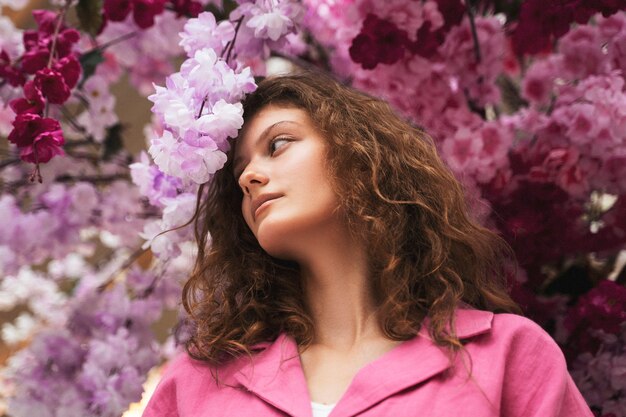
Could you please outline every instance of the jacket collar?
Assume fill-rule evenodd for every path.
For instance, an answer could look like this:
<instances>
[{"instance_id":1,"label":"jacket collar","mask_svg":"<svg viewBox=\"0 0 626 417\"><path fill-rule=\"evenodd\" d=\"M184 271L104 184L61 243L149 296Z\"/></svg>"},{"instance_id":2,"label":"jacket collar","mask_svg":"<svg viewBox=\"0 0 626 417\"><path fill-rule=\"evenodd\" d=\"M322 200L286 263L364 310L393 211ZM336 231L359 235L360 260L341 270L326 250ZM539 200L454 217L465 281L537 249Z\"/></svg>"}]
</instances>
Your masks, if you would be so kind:
<instances>
[{"instance_id":1,"label":"jacket collar","mask_svg":"<svg viewBox=\"0 0 626 417\"><path fill-rule=\"evenodd\" d=\"M425 381L443 372L451 367L450 357L430 339L426 327L424 325L419 334L412 339L402 343L358 371L347 390L332 411L331 416L351 416L357 414L396 393ZM271 405L294 417L312 417L310 398L295 341L289 336L282 334L270 345L251 360L246 361L235 375L236 380L250 391ZM469 309L459 309L455 312L454 325L457 337L465 340L490 331L494 313Z\"/></svg>"}]
</instances>

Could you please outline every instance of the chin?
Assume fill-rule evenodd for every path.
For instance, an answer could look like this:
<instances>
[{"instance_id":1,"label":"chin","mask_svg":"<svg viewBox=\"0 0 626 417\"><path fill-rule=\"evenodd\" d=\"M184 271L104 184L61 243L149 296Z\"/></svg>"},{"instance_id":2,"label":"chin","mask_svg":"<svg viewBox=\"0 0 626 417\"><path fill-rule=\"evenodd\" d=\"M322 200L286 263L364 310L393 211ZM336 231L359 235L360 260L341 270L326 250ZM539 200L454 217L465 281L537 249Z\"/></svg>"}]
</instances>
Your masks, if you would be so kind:
<instances>
[{"instance_id":1,"label":"chin","mask_svg":"<svg viewBox=\"0 0 626 417\"><path fill-rule=\"evenodd\" d=\"M320 210L305 212L292 212L268 213L260 219L255 234L260 246L270 255L277 258L287 260L297 260L299 256L310 251L313 240L319 242L319 234L335 225L337 221L331 210Z\"/></svg>"},{"instance_id":2,"label":"chin","mask_svg":"<svg viewBox=\"0 0 626 417\"><path fill-rule=\"evenodd\" d=\"M270 255L276 258L286 260L292 259L290 248L290 241L289 234L280 232L276 227L269 227L269 225L261 225L257 231L256 236L261 248Z\"/></svg>"}]
</instances>

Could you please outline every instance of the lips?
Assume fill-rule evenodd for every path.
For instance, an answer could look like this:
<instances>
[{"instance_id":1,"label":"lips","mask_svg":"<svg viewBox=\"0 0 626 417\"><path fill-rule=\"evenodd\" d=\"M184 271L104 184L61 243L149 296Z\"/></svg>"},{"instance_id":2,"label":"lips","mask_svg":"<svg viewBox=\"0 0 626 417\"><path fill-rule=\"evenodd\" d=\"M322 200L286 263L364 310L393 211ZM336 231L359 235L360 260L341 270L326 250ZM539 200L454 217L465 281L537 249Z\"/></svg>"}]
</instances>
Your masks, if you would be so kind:
<instances>
[{"instance_id":1,"label":"lips","mask_svg":"<svg viewBox=\"0 0 626 417\"><path fill-rule=\"evenodd\" d=\"M264 203L268 201L276 199L280 197L282 197L282 195L277 193L267 193L269 194L264 194L260 195L252 201L251 208L251 214L253 219L256 220L256 216L255 215L258 208Z\"/></svg>"}]
</instances>

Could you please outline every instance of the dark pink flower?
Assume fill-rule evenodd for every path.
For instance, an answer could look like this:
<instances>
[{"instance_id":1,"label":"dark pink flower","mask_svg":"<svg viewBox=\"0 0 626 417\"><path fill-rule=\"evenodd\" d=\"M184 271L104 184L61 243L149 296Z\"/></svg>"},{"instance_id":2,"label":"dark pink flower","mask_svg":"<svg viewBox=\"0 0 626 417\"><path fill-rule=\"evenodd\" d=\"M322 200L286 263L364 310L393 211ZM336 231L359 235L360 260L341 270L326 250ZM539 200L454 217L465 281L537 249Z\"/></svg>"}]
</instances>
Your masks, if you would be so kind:
<instances>
[{"instance_id":1,"label":"dark pink flower","mask_svg":"<svg viewBox=\"0 0 626 417\"><path fill-rule=\"evenodd\" d=\"M527 0L521 4L519 21L513 33L512 38L514 49L517 54L535 54L549 49L552 36L560 37L569 30L570 23L574 20L573 11L574 9L572 0L562 0L551 2L546 2L542 0Z\"/></svg>"},{"instance_id":2,"label":"dark pink flower","mask_svg":"<svg viewBox=\"0 0 626 417\"><path fill-rule=\"evenodd\" d=\"M33 145L39 135L46 133L51 133L57 136L61 130L59 122L51 118L43 118L39 115L31 113L24 113L16 116L15 120L13 122L14 130L8 135L8 140L19 147L24 147Z\"/></svg>"},{"instance_id":3,"label":"dark pink flower","mask_svg":"<svg viewBox=\"0 0 626 417\"><path fill-rule=\"evenodd\" d=\"M63 77L62 74L57 71L48 68L44 68L36 73L34 81L35 81L35 85L41 92L44 97L47 98L50 103L58 104L62 104L70 97L70 90Z\"/></svg>"},{"instance_id":4,"label":"dark pink flower","mask_svg":"<svg viewBox=\"0 0 626 417\"><path fill-rule=\"evenodd\" d=\"M105 15L109 20L114 21L123 21L126 17L131 12L132 8L132 0L104 0L104 11Z\"/></svg>"},{"instance_id":5,"label":"dark pink flower","mask_svg":"<svg viewBox=\"0 0 626 417\"><path fill-rule=\"evenodd\" d=\"M418 28L416 41L410 44L409 48L412 53L417 54L426 58L431 58L437 51L440 45L442 45L445 40L446 30L442 27L434 31L430 31L431 25L431 21L425 21L419 29Z\"/></svg>"},{"instance_id":6,"label":"dark pink flower","mask_svg":"<svg viewBox=\"0 0 626 417\"><path fill-rule=\"evenodd\" d=\"M79 41L80 35L78 31L74 29L65 29L59 33L56 46L55 53L55 57L64 57L69 55L72 51L73 46Z\"/></svg>"},{"instance_id":7,"label":"dark pink flower","mask_svg":"<svg viewBox=\"0 0 626 417\"><path fill-rule=\"evenodd\" d=\"M190 0L172 0L170 1L178 17L186 16L187 17L197 17L200 12L202 12L202 5L198 1Z\"/></svg>"},{"instance_id":8,"label":"dark pink flower","mask_svg":"<svg viewBox=\"0 0 626 417\"><path fill-rule=\"evenodd\" d=\"M161 14L164 10L165 0L134 0L133 13L133 17L136 23L140 28L145 29L154 25L154 20L155 16Z\"/></svg>"},{"instance_id":9,"label":"dark pink flower","mask_svg":"<svg viewBox=\"0 0 626 417\"><path fill-rule=\"evenodd\" d=\"M25 97L12 100L9 104L11 108L16 114L29 113L41 114L43 111L45 102L41 92L37 88L32 80L29 80L24 86L24 93Z\"/></svg>"},{"instance_id":10,"label":"dark pink flower","mask_svg":"<svg viewBox=\"0 0 626 417\"><path fill-rule=\"evenodd\" d=\"M6 51L0 49L0 78L7 80L12 86L16 87L24 84L26 80L25 76L16 68L12 64L9 56Z\"/></svg>"},{"instance_id":11,"label":"dark pink flower","mask_svg":"<svg viewBox=\"0 0 626 417\"><path fill-rule=\"evenodd\" d=\"M105 17L112 21L122 21L132 12L134 21L140 28L145 29L153 25L155 16L160 14L164 11L165 5L165 0L105 0L104 7ZM185 7L185 3L195 3L188 0L178 0L179 7ZM188 5L192 9L198 9L197 12L202 11L196 5ZM180 9L175 10L180 14Z\"/></svg>"},{"instance_id":12,"label":"dark pink flower","mask_svg":"<svg viewBox=\"0 0 626 417\"><path fill-rule=\"evenodd\" d=\"M36 137L33 145L28 146L20 149L20 158L25 161L37 164L49 162L54 156L65 155L62 146L64 142L64 138L61 130L57 131L45 132Z\"/></svg>"},{"instance_id":13,"label":"dark pink flower","mask_svg":"<svg viewBox=\"0 0 626 417\"><path fill-rule=\"evenodd\" d=\"M81 66L75 55L69 55L64 57L59 60L54 64L53 69L61 74L66 84L70 89L76 86L81 74L82 70Z\"/></svg>"},{"instance_id":14,"label":"dark pink flower","mask_svg":"<svg viewBox=\"0 0 626 417\"><path fill-rule=\"evenodd\" d=\"M23 39L23 43L26 51L30 50L34 48L41 47L47 48L47 45L40 45L40 33L36 30L25 30L22 35ZM42 39L42 43L45 42L46 37L45 36L43 41Z\"/></svg>"},{"instance_id":15,"label":"dark pink flower","mask_svg":"<svg viewBox=\"0 0 626 417\"><path fill-rule=\"evenodd\" d=\"M392 64L399 60L404 56L405 48L408 43L408 37L405 31L401 30L393 23L379 18L372 14L368 14L364 22L360 33L353 39L352 44L349 50L350 56L354 62L359 63L365 69L374 69L379 63Z\"/></svg>"},{"instance_id":16,"label":"dark pink flower","mask_svg":"<svg viewBox=\"0 0 626 417\"><path fill-rule=\"evenodd\" d=\"M438 9L444 19L444 27L446 32L452 27L460 24L466 11L465 5L459 0L436 0L437 6Z\"/></svg>"},{"instance_id":17,"label":"dark pink flower","mask_svg":"<svg viewBox=\"0 0 626 417\"><path fill-rule=\"evenodd\" d=\"M22 58L21 67L24 72L29 74L33 74L47 66L50 54L50 51L46 48L38 48L38 47L26 51Z\"/></svg>"},{"instance_id":18,"label":"dark pink flower","mask_svg":"<svg viewBox=\"0 0 626 417\"><path fill-rule=\"evenodd\" d=\"M575 306L570 309L563 322L565 329L569 331L566 353L573 356L582 352L589 352L594 355L603 341L591 330L601 330L606 333L617 335L621 330L622 323L626 322L626 287L615 282L607 280L603 280L595 287L579 298Z\"/></svg>"},{"instance_id":19,"label":"dark pink flower","mask_svg":"<svg viewBox=\"0 0 626 417\"><path fill-rule=\"evenodd\" d=\"M38 31L48 35L54 34L55 29L57 22L58 14L49 10L39 9L32 12L33 17L38 27Z\"/></svg>"},{"instance_id":20,"label":"dark pink flower","mask_svg":"<svg viewBox=\"0 0 626 417\"><path fill-rule=\"evenodd\" d=\"M584 327L584 331L587 332L591 329L599 329L611 334L618 334L620 330L620 324L626 321L626 287L609 280L603 280L593 289L579 299L577 304L571 311L564 321L564 325L569 331L573 331L578 327Z\"/></svg>"},{"instance_id":21,"label":"dark pink flower","mask_svg":"<svg viewBox=\"0 0 626 417\"><path fill-rule=\"evenodd\" d=\"M50 118L43 118L37 114L29 113L18 114L13 123L14 128L8 136L8 140L17 145L20 150L20 157L25 161L35 163L43 163L48 162L53 156L64 154L61 148L64 143L64 137L59 122Z\"/></svg>"}]
</instances>

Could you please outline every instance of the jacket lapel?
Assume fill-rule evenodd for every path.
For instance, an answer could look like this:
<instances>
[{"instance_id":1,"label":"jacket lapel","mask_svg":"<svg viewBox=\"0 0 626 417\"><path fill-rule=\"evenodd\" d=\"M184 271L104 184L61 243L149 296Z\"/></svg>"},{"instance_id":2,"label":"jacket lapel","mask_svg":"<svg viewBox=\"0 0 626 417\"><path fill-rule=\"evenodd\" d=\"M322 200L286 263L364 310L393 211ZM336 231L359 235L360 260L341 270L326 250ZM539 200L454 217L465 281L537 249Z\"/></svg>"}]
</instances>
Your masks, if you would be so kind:
<instances>
[{"instance_id":1,"label":"jacket lapel","mask_svg":"<svg viewBox=\"0 0 626 417\"><path fill-rule=\"evenodd\" d=\"M449 356L429 338L426 324L416 337L401 344L361 369L356 375L345 393L332 411L331 416L353 416L401 391L426 381L452 367ZM234 375L236 380L247 389L269 404L293 417L312 417L311 403L296 344L292 338L282 334L268 347L250 360L244 361L244 365ZM490 331L493 313L469 309L458 309L455 314L454 325L457 337L465 340Z\"/></svg>"},{"instance_id":2,"label":"jacket lapel","mask_svg":"<svg viewBox=\"0 0 626 417\"><path fill-rule=\"evenodd\" d=\"M422 326L420 333L414 338L399 345L381 357L367 365L358 372L344 395L332 411L331 416L353 416L371 407L389 397L401 391L424 382L433 377L442 373L451 367L450 358L443 349L435 344L430 338L427 331L427 326ZM490 331L493 313L476 310L459 309L455 314L454 325L458 339L468 339L483 333Z\"/></svg>"},{"instance_id":3,"label":"jacket lapel","mask_svg":"<svg viewBox=\"0 0 626 417\"><path fill-rule=\"evenodd\" d=\"M245 361L245 363L234 376L239 383L269 404L293 417L312 417L312 412L310 399L297 348L296 341L282 333L269 347L256 355L250 360Z\"/></svg>"}]
</instances>

